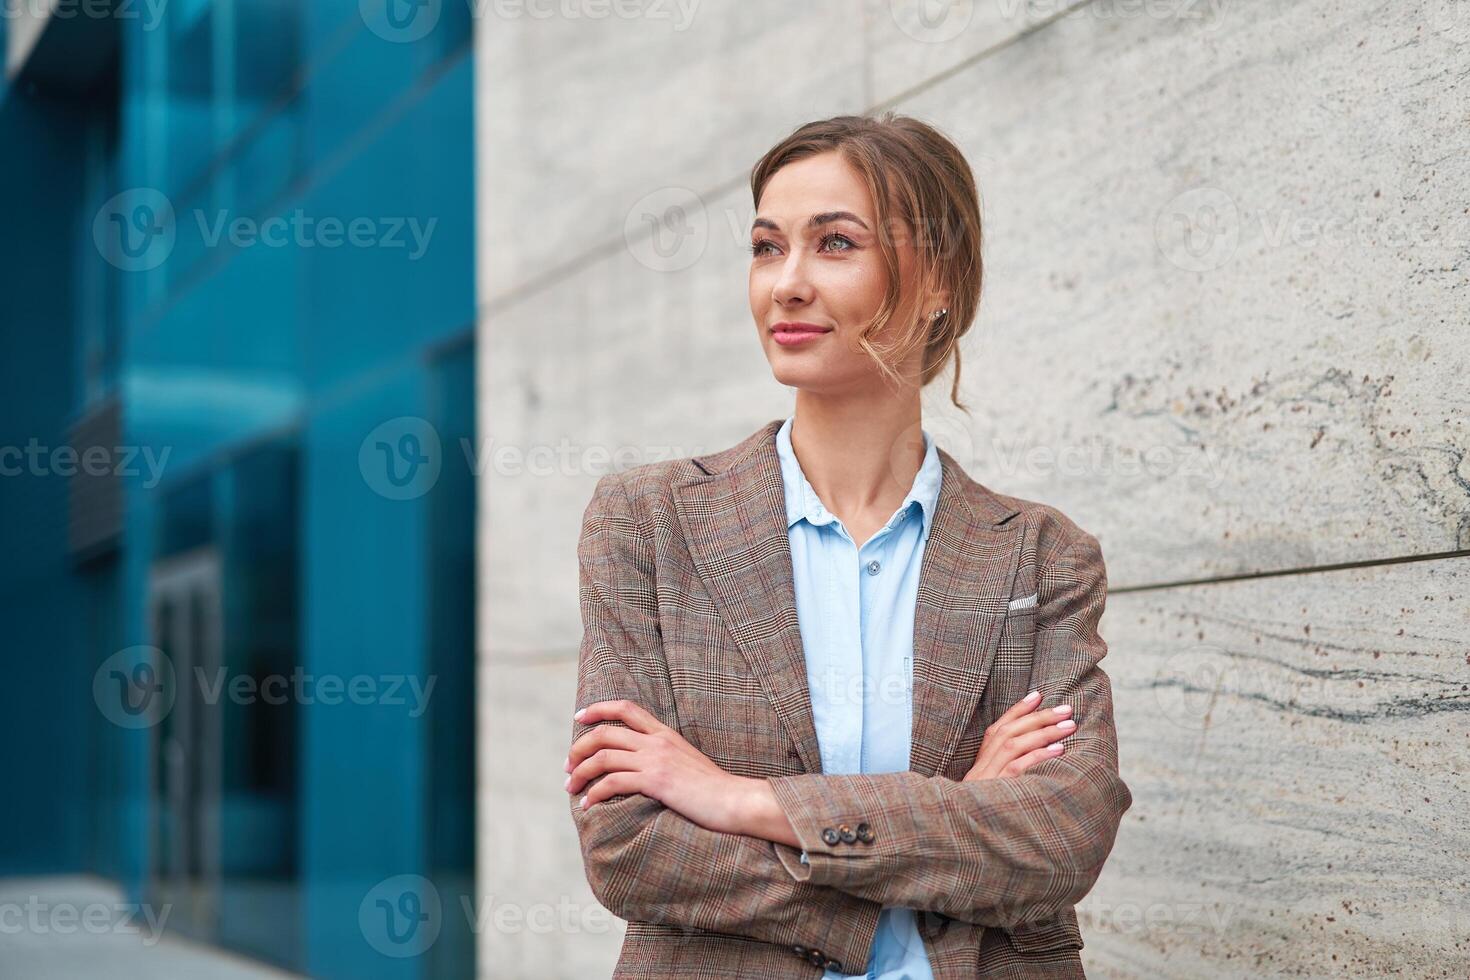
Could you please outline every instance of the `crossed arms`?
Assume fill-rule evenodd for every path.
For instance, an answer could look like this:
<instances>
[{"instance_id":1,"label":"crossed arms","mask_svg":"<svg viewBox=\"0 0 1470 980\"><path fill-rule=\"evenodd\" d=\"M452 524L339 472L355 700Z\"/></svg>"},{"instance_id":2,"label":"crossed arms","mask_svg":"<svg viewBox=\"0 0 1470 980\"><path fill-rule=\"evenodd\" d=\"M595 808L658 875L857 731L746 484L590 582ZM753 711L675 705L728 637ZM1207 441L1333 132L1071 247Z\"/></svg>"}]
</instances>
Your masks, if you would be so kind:
<instances>
[{"instance_id":1,"label":"crossed arms","mask_svg":"<svg viewBox=\"0 0 1470 980\"><path fill-rule=\"evenodd\" d=\"M754 836L710 830L642 793L610 797L584 811L570 801L589 884L600 903L623 918L738 935L785 945L820 946L846 965L865 965L880 909L886 905L928 910L970 923L997 927L1049 916L1080 901L1096 881L1131 797L1119 775L1110 685L1098 663L1108 649L1096 630L1106 599L1106 575L1096 538L1079 531L1037 567L1038 610L1032 686L1043 691L1043 703L1070 702L1077 725L1062 753L1015 777L962 782L915 773L782 775L767 780L801 847ZM637 703L664 725L679 727L658 621L651 530L639 521L619 473L602 477L585 512L578 550L580 599L584 630L579 655L577 706L619 698ZM823 828L864 822L875 831L872 843L859 847L822 841ZM573 741L597 725L574 722Z\"/></svg>"}]
</instances>

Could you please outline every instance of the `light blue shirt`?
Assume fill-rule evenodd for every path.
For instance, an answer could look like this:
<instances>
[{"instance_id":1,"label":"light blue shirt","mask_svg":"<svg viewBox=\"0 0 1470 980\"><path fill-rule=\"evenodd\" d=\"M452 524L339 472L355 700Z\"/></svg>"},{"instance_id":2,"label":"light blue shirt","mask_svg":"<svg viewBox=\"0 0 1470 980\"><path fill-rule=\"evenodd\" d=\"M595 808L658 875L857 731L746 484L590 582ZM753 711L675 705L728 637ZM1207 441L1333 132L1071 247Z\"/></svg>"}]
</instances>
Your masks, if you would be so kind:
<instances>
[{"instance_id":1,"label":"light blue shirt","mask_svg":"<svg viewBox=\"0 0 1470 980\"><path fill-rule=\"evenodd\" d=\"M912 663L915 607L922 556L939 495L942 469L932 437L924 430L925 456L909 493L889 521L858 548L840 520L826 509L803 474L790 442L794 416L787 418L775 435L784 486L796 605L824 773L878 773L908 770L912 721ZM912 908L883 907L866 973L844 974L827 969L823 979L931 980L933 976Z\"/></svg>"}]
</instances>

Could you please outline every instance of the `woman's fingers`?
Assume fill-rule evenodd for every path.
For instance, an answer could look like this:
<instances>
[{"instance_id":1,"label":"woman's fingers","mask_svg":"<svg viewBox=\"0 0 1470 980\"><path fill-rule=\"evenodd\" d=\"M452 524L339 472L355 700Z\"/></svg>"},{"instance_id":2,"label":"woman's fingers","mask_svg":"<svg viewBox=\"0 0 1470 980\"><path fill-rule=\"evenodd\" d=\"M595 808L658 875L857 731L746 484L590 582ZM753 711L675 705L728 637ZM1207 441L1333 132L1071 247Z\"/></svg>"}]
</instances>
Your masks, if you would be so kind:
<instances>
[{"instance_id":1,"label":"woman's fingers","mask_svg":"<svg viewBox=\"0 0 1470 980\"><path fill-rule=\"evenodd\" d=\"M586 725L605 720L621 720L631 729L648 734L653 734L667 727L643 707L632 701L624 699L616 699L592 703L574 713L574 719Z\"/></svg>"},{"instance_id":2,"label":"woman's fingers","mask_svg":"<svg viewBox=\"0 0 1470 980\"><path fill-rule=\"evenodd\" d=\"M1009 723L999 730L999 734L1013 736L1025 733L1047 725L1054 724L1060 719L1069 718L1072 706L1065 704L1042 710L1035 711Z\"/></svg>"},{"instance_id":3,"label":"woman's fingers","mask_svg":"<svg viewBox=\"0 0 1470 980\"><path fill-rule=\"evenodd\" d=\"M1065 704L1041 711L1034 710L1038 702L1034 692L1001 715L987 730L987 738L997 737L1004 738L1023 733L1054 722L1059 718L1066 718L1070 713L1072 706Z\"/></svg>"},{"instance_id":4,"label":"woman's fingers","mask_svg":"<svg viewBox=\"0 0 1470 980\"><path fill-rule=\"evenodd\" d=\"M999 721L987 730L976 759L965 779L994 778L1007 774L1012 763L1031 752L1041 750L1051 743L1055 743L1075 731L1075 724L1068 716L1071 710L1070 705L1061 705L1050 709L1026 713L1003 723Z\"/></svg>"},{"instance_id":5,"label":"woman's fingers","mask_svg":"<svg viewBox=\"0 0 1470 980\"><path fill-rule=\"evenodd\" d=\"M1032 751L1060 741L1075 731L1076 725L1071 719L1064 719L1058 722L1036 730L1012 737L1003 749L1004 753L1014 759Z\"/></svg>"},{"instance_id":6,"label":"woman's fingers","mask_svg":"<svg viewBox=\"0 0 1470 980\"><path fill-rule=\"evenodd\" d=\"M1010 728L1024 721L1040 702L1040 691L1033 690L999 716L985 731L981 745L967 778L989 769L990 758L994 753L995 747L1005 739Z\"/></svg>"},{"instance_id":7,"label":"woman's fingers","mask_svg":"<svg viewBox=\"0 0 1470 980\"><path fill-rule=\"evenodd\" d=\"M1002 725L996 724L986 735L987 740L998 743L1032 732L1070 717L1071 705L1060 705L1055 707L1032 712Z\"/></svg>"},{"instance_id":8,"label":"woman's fingers","mask_svg":"<svg viewBox=\"0 0 1470 980\"><path fill-rule=\"evenodd\" d=\"M570 793L578 793L590 781L600 775L607 773L633 771L637 756L637 752L620 749L602 748L593 753L573 769L563 786Z\"/></svg>"},{"instance_id":9,"label":"woman's fingers","mask_svg":"<svg viewBox=\"0 0 1470 980\"><path fill-rule=\"evenodd\" d=\"M1001 775L1008 776L1019 775L1032 765L1045 759L1059 756L1064 750L1063 742L1057 741L1027 753L1015 759L1002 768Z\"/></svg>"},{"instance_id":10,"label":"woman's fingers","mask_svg":"<svg viewBox=\"0 0 1470 980\"><path fill-rule=\"evenodd\" d=\"M637 747L641 734L625 727L610 725L600 725L590 731L585 733L572 743L568 757L564 765L564 771L570 773L587 758L602 749L611 748L632 750Z\"/></svg>"},{"instance_id":11,"label":"woman's fingers","mask_svg":"<svg viewBox=\"0 0 1470 980\"><path fill-rule=\"evenodd\" d=\"M1039 691L1032 691L1001 715L991 727L998 727L1020 718L1029 712L1033 711L1040 701Z\"/></svg>"},{"instance_id":12,"label":"woman's fingers","mask_svg":"<svg viewBox=\"0 0 1470 980\"><path fill-rule=\"evenodd\" d=\"M618 795L629 795L641 792L639 774L635 772L614 772L609 774L588 791L578 802L578 806L585 810L597 803Z\"/></svg>"}]
</instances>

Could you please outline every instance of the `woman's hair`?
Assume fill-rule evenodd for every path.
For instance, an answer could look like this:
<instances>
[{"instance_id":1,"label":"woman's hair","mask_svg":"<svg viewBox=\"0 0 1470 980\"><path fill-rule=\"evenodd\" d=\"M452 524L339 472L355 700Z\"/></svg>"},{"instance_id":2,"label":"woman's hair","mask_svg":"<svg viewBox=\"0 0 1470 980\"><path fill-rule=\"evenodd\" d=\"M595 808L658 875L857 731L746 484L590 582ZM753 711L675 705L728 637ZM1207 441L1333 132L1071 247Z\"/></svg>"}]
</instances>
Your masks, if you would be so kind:
<instances>
[{"instance_id":1,"label":"woman's hair","mask_svg":"<svg viewBox=\"0 0 1470 980\"><path fill-rule=\"evenodd\" d=\"M969 411L959 400L960 362L959 339L969 330L978 309L983 277L981 217L977 189L970 167L958 147L934 127L913 118L886 111L878 117L847 115L806 123L769 150L755 166L750 177L754 205L758 207L766 183L785 164L834 149L863 176L876 206L880 249L890 274L884 301L874 319L858 334L858 345L873 358L885 375L897 383L902 380L891 365L904 361L919 344L924 347L920 388L942 371L952 353L956 365L950 399L960 409ZM896 239L910 235L916 251L916 281L923 292L946 287L951 291L946 314L931 320L928 311L919 311L917 328L900 326L892 343L876 346L869 340L900 314L901 287Z\"/></svg>"}]
</instances>

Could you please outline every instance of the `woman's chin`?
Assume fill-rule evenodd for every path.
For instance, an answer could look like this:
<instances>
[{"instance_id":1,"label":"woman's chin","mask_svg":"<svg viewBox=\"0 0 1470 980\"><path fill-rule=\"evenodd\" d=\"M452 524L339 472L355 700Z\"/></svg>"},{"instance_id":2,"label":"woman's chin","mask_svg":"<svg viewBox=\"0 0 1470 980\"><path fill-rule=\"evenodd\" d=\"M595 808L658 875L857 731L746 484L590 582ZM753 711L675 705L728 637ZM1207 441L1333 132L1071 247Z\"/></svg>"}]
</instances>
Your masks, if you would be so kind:
<instances>
[{"instance_id":1,"label":"woman's chin","mask_svg":"<svg viewBox=\"0 0 1470 980\"><path fill-rule=\"evenodd\" d=\"M820 389L831 383L829 373L821 370L819 365L815 363L805 364L797 363L801 358L784 351L777 351L773 357L772 370L775 381L787 387L798 388Z\"/></svg>"}]
</instances>

